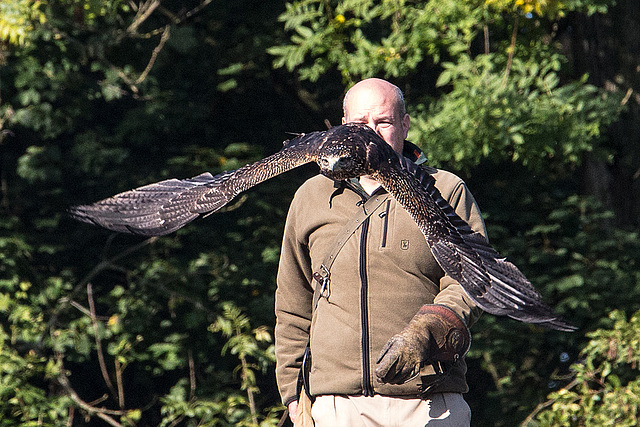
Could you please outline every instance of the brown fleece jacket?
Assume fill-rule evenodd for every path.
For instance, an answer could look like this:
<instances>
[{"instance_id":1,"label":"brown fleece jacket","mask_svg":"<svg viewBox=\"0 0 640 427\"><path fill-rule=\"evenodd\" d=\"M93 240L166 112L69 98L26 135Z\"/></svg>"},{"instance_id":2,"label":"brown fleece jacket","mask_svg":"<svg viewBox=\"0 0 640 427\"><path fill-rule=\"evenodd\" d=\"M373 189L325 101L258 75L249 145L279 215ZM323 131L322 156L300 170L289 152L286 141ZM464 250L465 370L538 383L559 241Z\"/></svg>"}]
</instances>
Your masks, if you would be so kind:
<instances>
[{"instance_id":1,"label":"brown fleece jacket","mask_svg":"<svg viewBox=\"0 0 640 427\"><path fill-rule=\"evenodd\" d=\"M405 327L423 304L444 304L460 315L469 326L478 318L479 311L457 282L445 275L431 254L424 236L404 209L390 196L347 241L332 266L329 299L321 298L313 312L313 289L317 284L312 278L343 227L362 207L362 196L350 186L345 187L319 174L305 182L296 193L287 217L277 280L275 344L277 362L276 375L282 400L286 404L295 399L296 385L303 354L310 337L312 364L310 378L310 391L312 395L326 394L415 396L419 394L420 377L401 385L382 384L374 374L376 359L386 342ZM487 235L476 203L462 180L449 172L427 168L436 180L436 186L458 215L469 223L472 229ZM430 392L466 392L468 388L465 378L466 366L463 360ZM385 193L380 188L373 196Z\"/></svg>"}]
</instances>

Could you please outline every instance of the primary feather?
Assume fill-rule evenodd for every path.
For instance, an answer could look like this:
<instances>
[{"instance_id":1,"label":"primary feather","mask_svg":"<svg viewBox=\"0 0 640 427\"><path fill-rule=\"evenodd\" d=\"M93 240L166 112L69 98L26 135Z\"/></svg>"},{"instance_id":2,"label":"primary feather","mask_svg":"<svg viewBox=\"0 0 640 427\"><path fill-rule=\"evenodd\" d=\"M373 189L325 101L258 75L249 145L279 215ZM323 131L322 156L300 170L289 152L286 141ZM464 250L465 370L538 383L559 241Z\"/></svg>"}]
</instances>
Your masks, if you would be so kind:
<instances>
[{"instance_id":1,"label":"primary feather","mask_svg":"<svg viewBox=\"0 0 640 427\"><path fill-rule=\"evenodd\" d=\"M92 204L76 206L69 209L69 214L74 218L81 221L95 224L113 231L124 232L148 236L155 236L169 234L202 215L207 215L217 211L226 205L240 193L264 181L296 167L314 160L314 154L324 132L315 132L310 134L304 134L285 142L282 150L261 160L232 171L227 171L214 176L209 173L204 173L195 177L181 180L171 179L130 190Z\"/></svg>"},{"instance_id":2,"label":"primary feather","mask_svg":"<svg viewBox=\"0 0 640 427\"><path fill-rule=\"evenodd\" d=\"M466 293L483 310L496 315L505 315L524 322L535 323L553 329L571 331L576 329L563 320L548 306L541 301L541 296L515 265L507 261L493 249L482 235L473 231L466 222L459 217L435 187L435 180L426 170L394 152L388 144L365 124L348 124L334 127L326 131L303 134L285 142L282 150L255 163L213 176L208 172L185 180L170 179L125 192L90 205L77 206L70 209L70 214L78 220L93 223L111 230L151 236L171 233L196 218L219 210L240 193L266 180L303 164L314 161L320 166L320 172L336 181L368 174L377 180L410 214L424 235L434 257L445 273L459 282Z\"/></svg>"}]
</instances>

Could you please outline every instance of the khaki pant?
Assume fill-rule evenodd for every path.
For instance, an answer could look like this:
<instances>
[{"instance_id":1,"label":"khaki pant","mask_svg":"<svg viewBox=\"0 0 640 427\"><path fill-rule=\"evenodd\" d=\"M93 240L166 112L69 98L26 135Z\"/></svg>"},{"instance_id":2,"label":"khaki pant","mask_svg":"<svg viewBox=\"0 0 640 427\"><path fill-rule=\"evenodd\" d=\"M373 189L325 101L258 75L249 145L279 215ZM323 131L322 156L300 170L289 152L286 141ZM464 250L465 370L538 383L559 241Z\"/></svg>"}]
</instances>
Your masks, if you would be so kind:
<instances>
[{"instance_id":1,"label":"khaki pant","mask_svg":"<svg viewBox=\"0 0 640 427\"><path fill-rule=\"evenodd\" d=\"M407 398L376 395L372 397L358 396L325 395L316 397L311 412L316 427L413 427L470 427L471 411L460 393L441 393L432 395L427 399Z\"/></svg>"}]
</instances>

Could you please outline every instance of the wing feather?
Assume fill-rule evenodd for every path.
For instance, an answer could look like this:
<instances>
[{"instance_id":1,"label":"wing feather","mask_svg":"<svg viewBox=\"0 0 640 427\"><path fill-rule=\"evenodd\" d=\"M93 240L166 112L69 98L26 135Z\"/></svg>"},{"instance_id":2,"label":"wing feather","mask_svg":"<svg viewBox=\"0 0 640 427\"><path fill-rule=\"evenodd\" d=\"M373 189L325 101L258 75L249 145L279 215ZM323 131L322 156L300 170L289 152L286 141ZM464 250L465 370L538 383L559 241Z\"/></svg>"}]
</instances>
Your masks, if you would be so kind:
<instances>
[{"instance_id":1,"label":"wing feather","mask_svg":"<svg viewBox=\"0 0 640 427\"><path fill-rule=\"evenodd\" d=\"M548 306L542 302L541 296L516 266L497 253L482 235L474 231L454 210L435 186L435 180L427 170L400 156L396 156L388 145L365 125L346 125L327 131L300 135L286 142L282 150L259 161L235 170L214 175L206 173L187 179L171 179L139 187L92 204L73 207L69 212L74 218L113 230L151 236L171 233L196 218L217 211L242 192L266 180L303 164L313 161L341 166L340 175L358 176L364 169L342 170L344 164L363 165L364 159L360 162L330 163L330 152L350 147L357 141L368 143L373 150L367 151L368 173L393 195L412 217L424 235L434 257L445 273L459 282L466 293L482 309L495 315L505 315L524 322L535 323L559 330L570 331L576 328L563 320Z\"/></svg>"},{"instance_id":2,"label":"wing feather","mask_svg":"<svg viewBox=\"0 0 640 427\"><path fill-rule=\"evenodd\" d=\"M387 170L383 168L374 176L398 201L407 210L423 233L434 257L444 271L460 283L465 292L483 310L496 315L506 315L517 320L539 324L556 330L571 331L576 328L563 320L551 308L542 302L541 296L516 266L498 254L481 234L474 232L468 224L457 215L435 186L435 180L427 170L402 157L398 157L398 162L391 162L391 168Z\"/></svg>"},{"instance_id":3,"label":"wing feather","mask_svg":"<svg viewBox=\"0 0 640 427\"><path fill-rule=\"evenodd\" d=\"M289 170L316 159L316 153L319 145L323 140L325 132L308 133L284 142L284 147L278 152L261 160L232 171L227 171L214 176L208 172L184 180L170 179L136 188L92 204L76 206L69 209L69 214L78 220L95 224L114 231L151 236L168 234L182 227L189 222L199 217L219 210L239 194L262 182Z\"/></svg>"}]
</instances>

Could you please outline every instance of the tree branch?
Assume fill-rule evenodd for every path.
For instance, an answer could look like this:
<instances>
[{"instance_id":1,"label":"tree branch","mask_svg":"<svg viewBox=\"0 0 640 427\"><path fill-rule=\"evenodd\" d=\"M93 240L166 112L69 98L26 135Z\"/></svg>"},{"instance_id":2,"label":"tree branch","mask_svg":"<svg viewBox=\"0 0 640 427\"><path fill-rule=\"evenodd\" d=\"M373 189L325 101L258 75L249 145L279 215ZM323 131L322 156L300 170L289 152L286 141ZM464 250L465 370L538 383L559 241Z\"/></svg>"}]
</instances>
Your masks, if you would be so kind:
<instances>
[{"instance_id":1,"label":"tree branch","mask_svg":"<svg viewBox=\"0 0 640 427\"><path fill-rule=\"evenodd\" d=\"M173 13L167 9L161 6L159 9L159 11L169 18L173 24L179 24L188 19L202 10L209 4L214 0L203 0L199 5L188 11L184 13L179 16Z\"/></svg>"},{"instance_id":2,"label":"tree branch","mask_svg":"<svg viewBox=\"0 0 640 427\"><path fill-rule=\"evenodd\" d=\"M192 401L195 397L196 381L195 370L195 366L194 362L193 353L191 349L189 349L188 352L188 364L189 368L190 388L190 401Z\"/></svg>"},{"instance_id":3,"label":"tree branch","mask_svg":"<svg viewBox=\"0 0 640 427\"><path fill-rule=\"evenodd\" d=\"M502 393L503 387L500 381L500 377L498 371L493 362L491 356L490 352L483 352L483 358L486 364L486 367L492 377L497 390Z\"/></svg>"},{"instance_id":4,"label":"tree branch","mask_svg":"<svg viewBox=\"0 0 640 427\"><path fill-rule=\"evenodd\" d=\"M90 317L94 330L94 337L96 344L96 349L101 373L106 384L113 396L116 396L116 392L110 379L105 362L104 355L99 334L98 322L96 317L95 304L92 289L92 285L89 281L87 284L87 293L90 310Z\"/></svg>"},{"instance_id":5,"label":"tree branch","mask_svg":"<svg viewBox=\"0 0 640 427\"><path fill-rule=\"evenodd\" d=\"M526 426L533 422L533 418L539 413L546 408L550 406L555 403L557 399L550 399L545 402L540 403L536 407L527 417L522 423L521 426ZM577 380L579 379L575 379L568 384L564 389L569 390L576 386L576 385L582 381Z\"/></svg>"},{"instance_id":6,"label":"tree branch","mask_svg":"<svg viewBox=\"0 0 640 427\"><path fill-rule=\"evenodd\" d=\"M252 384L249 384L247 380L248 376L247 371L250 369L247 362L246 358L243 353L240 353L239 358L241 362L242 370L241 374L247 386L247 393L252 421L255 425L258 425L257 412L254 395L252 388Z\"/></svg>"},{"instance_id":7,"label":"tree branch","mask_svg":"<svg viewBox=\"0 0 640 427\"><path fill-rule=\"evenodd\" d=\"M170 32L170 27L168 24L164 29L159 43L154 49L147 65L143 71L135 82L136 86L144 81L151 70L156 60L158 55L163 48L166 42L169 38Z\"/></svg>"},{"instance_id":8,"label":"tree branch","mask_svg":"<svg viewBox=\"0 0 640 427\"><path fill-rule=\"evenodd\" d=\"M513 29L511 39L508 55L508 58L502 83L501 88L505 87L509 76L512 65L513 59L515 53L516 45L516 39L518 30L519 22L519 15L516 15L514 21Z\"/></svg>"},{"instance_id":9,"label":"tree branch","mask_svg":"<svg viewBox=\"0 0 640 427\"><path fill-rule=\"evenodd\" d=\"M118 398L119 404L121 409L124 408L125 404L124 390L122 376L123 369L120 362L116 356L114 360L116 376L116 381L118 394Z\"/></svg>"},{"instance_id":10,"label":"tree branch","mask_svg":"<svg viewBox=\"0 0 640 427\"><path fill-rule=\"evenodd\" d=\"M117 427L124 427L119 423L111 416L126 416L127 411L122 410L116 411L103 408L97 408L89 404L80 398L80 397L71 385L67 377L64 369L62 363L63 358L62 354L57 354L57 358L61 365L61 371L57 378L58 383L62 386L66 393L78 406L89 414L94 415L101 419L112 426Z\"/></svg>"},{"instance_id":11,"label":"tree branch","mask_svg":"<svg viewBox=\"0 0 640 427\"><path fill-rule=\"evenodd\" d=\"M628 89L624 97L620 103L621 106L623 106L627 104L633 93L633 88L628 88Z\"/></svg>"},{"instance_id":12,"label":"tree branch","mask_svg":"<svg viewBox=\"0 0 640 427\"><path fill-rule=\"evenodd\" d=\"M139 27L153 12L160 4L160 0L147 0L139 6L133 21L129 26L126 31L126 33L131 34L136 34Z\"/></svg>"},{"instance_id":13,"label":"tree branch","mask_svg":"<svg viewBox=\"0 0 640 427\"><path fill-rule=\"evenodd\" d=\"M483 25L484 45L484 53L489 55L490 51L490 46L489 29L487 25Z\"/></svg>"},{"instance_id":14,"label":"tree branch","mask_svg":"<svg viewBox=\"0 0 640 427\"><path fill-rule=\"evenodd\" d=\"M110 269L114 269L117 267L113 264L119 260L128 256L134 252L156 241L158 237L151 237L138 244L132 246L108 259L101 261L75 286L68 295L62 297L58 300L58 304L47 324L47 329L50 329L56 323L62 309L68 305L74 305L73 297L100 273L105 270ZM44 339L44 334L40 340L41 344ZM78 305L77 308L82 307Z\"/></svg>"}]
</instances>

